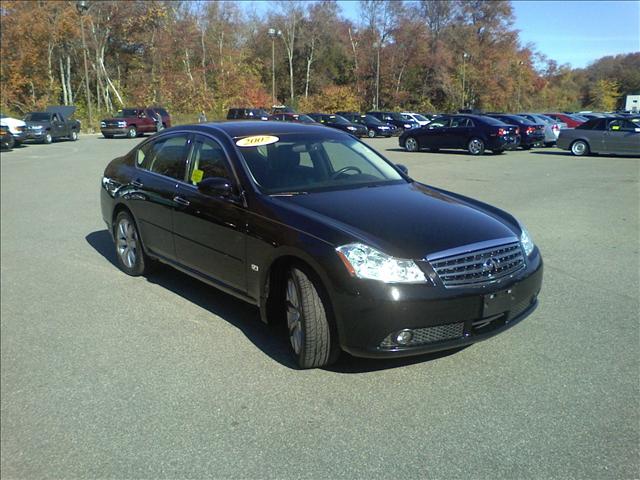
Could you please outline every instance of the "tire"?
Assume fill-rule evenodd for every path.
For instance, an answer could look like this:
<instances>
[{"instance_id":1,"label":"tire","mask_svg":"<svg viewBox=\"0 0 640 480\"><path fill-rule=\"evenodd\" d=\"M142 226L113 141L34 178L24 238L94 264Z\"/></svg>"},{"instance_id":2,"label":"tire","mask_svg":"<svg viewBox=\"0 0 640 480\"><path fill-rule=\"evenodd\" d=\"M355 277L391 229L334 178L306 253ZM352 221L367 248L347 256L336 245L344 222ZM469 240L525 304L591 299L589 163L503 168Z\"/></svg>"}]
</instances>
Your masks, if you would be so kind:
<instances>
[{"instance_id":1,"label":"tire","mask_svg":"<svg viewBox=\"0 0 640 480\"><path fill-rule=\"evenodd\" d=\"M51 144L53 140L53 138L50 132L46 132L42 140L42 143L45 144Z\"/></svg>"},{"instance_id":2,"label":"tire","mask_svg":"<svg viewBox=\"0 0 640 480\"><path fill-rule=\"evenodd\" d=\"M304 369L324 367L336 361L340 351L337 341L337 336L333 333L328 317L327 309L316 284L306 273L299 269L294 267L289 272L286 278L284 299L285 303L286 322L290 345L299 366Z\"/></svg>"},{"instance_id":3,"label":"tire","mask_svg":"<svg viewBox=\"0 0 640 480\"><path fill-rule=\"evenodd\" d=\"M103 137L107 139L109 139L113 138L113 135L107 134L103 134Z\"/></svg>"},{"instance_id":4,"label":"tire","mask_svg":"<svg viewBox=\"0 0 640 480\"><path fill-rule=\"evenodd\" d=\"M405 141L405 149L409 152L417 152L419 149L419 145L417 139L413 137L408 137Z\"/></svg>"},{"instance_id":5,"label":"tire","mask_svg":"<svg viewBox=\"0 0 640 480\"><path fill-rule=\"evenodd\" d=\"M138 134L137 130L135 126L131 126L127 131L127 137L130 138L136 138Z\"/></svg>"},{"instance_id":6,"label":"tire","mask_svg":"<svg viewBox=\"0 0 640 480\"><path fill-rule=\"evenodd\" d=\"M149 272L151 261L144 252L136 224L130 214L125 211L120 211L116 217L114 228L115 251L117 264L120 269L129 276L140 276Z\"/></svg>"},{"instance_id":7,"label":"tire","mask_svg":"<svg viewBox=\"0 0 640 480\"><path fill-rule=\"evenodd\" d=\"M505 150L501 149L495 149L497 150L492 150L492 152L494 155L498 155L503 154Z\"/></svg>"},{"instance_id":8,"label":"tire","mask_svg":"<svg viewBox=\"0 0 640 480\"><path fill-rule=\"evenodd\" d=\"M70 135L69 137L71 141L77 141L78 139L78 132L76 130L72 130Z\"/></svg>"},{"instance_id":9,"label":"tire","mask_svg":"<svg viewBox=\"0 0 640 480\"><path fill-rule=\"evenodd\" d=\"M476 137L470 140L468 144L467 148L470 154L476 156L481 155L484 153L485 147L484 142L480 139Z\"/></svg>"},{"instance_id":10,"label":"tire","mask_svg":"<svg viewBox=\"0 0 640 480\"><path fill-rule=\"evenodd\" d=\"M574 141L571 145L570 149L573 155L578 156L583 156L588 155L590 151L589 146L585 141L581 140Z\"/></svg>"},{"instance_id":11,"label":"tire","mask_svg":"<svg viewBox=\"0 0 640 480\"><path fill-rule=\"evenodd\" d=\"M368 137L370 138L374 138L376 135L375 131L372 129L368 129L367 134Z\"/></svg>"}]
</instances>

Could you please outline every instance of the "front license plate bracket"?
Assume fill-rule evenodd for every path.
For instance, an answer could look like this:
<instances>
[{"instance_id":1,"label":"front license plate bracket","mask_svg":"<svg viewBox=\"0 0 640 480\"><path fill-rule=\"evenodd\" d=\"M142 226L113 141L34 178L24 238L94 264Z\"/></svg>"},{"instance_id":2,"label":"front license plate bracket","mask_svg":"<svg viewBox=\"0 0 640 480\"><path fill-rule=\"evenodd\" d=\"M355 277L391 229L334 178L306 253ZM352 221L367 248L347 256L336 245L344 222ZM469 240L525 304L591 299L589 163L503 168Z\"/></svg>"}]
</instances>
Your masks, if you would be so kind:
<instances>
[{"instance_id":1,"label":"front license plate bracket","mask_svg":"<svg viewBox=\"0 0 640 480\"><path fill-rule=\"evenodd\" d=\"M516 287L511 287L505 290L484 295L483 304L483 312L482 316L483 318L509 311L516 302Z\"/></svg>"}]
</instances>

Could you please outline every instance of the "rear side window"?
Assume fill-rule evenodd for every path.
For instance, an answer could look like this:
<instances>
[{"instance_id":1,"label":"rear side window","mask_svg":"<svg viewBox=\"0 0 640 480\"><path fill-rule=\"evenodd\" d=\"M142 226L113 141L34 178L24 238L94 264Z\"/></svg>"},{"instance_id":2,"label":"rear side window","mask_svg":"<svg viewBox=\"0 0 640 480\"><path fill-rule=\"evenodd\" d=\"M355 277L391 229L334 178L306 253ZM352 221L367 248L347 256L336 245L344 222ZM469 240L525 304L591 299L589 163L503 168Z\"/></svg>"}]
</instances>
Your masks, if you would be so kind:
<instances>
[{"instance_id":1,"label":"rear side window","mask_svg":"<svg viewBox=\"0 0 640 480\"><path fill-rule=\"evenodd\" d=\"M177 135L175 136L162 138L152 142L147 143L136 152L136 165L140 168L148 170L155 173L179 180L184 180L186 160L189 148L188 135Z\"/></svg>"},{"instance_id":2,"label":"rear side window","mask_svg":"<svg viewBox=\"0 0 640 480\"><path fill-rule=\"evenodd\" d=\"M587 130L604 130L605 128L606 121L603 119L599 119L595 118L597 119L592 119L576 127L576 129Z\"/></svg>"},{"instance_id":3,"label":"rear side window","mask_svg":"<svg viewBox=\"0 0 640 480\"><path fill-rule=\"evenodd\" d=\"M226 164L226 156L224 151L220 145L215 141L198 136L194 144L189 177L189 183L196 185L206 178L218 177L230 179Z\"/></svg>"}]
</instances>

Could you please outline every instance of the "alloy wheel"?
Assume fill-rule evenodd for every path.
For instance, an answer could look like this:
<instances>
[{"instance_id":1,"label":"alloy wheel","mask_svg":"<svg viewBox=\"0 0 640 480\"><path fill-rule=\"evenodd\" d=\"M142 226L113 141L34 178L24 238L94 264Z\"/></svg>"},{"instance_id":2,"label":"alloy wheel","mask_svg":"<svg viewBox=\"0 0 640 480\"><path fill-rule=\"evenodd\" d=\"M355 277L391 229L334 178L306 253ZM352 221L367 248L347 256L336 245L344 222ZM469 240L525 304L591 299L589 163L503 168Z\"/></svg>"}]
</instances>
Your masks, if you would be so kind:
<instances>
[{"instance_id":1,"label":"alloy wheel","mask_svg":"<svg viewBox=\"0 0 640 480\"><path fill-rule=\"evenodd\" d=\"M474 140L471 140L468 147L471 154L476 155L482 153L483 148L483 144L481 140L477 139L472 139Z\"/></svg>"},{"instance_id":2,"label":"alloy wheel","mask_svg":"<svg viewBox=\"0 0 640 480\"><path fill-rule=\"evenodd\" d=\"M123 263L126 267L131 269L135 266L137 255L137 236L135 228L129 219L124 218L118 223L117 230L117 251Z\"/></svg>"},{"instance_id":3,"label":"alloy wheel","mask_svg":"<svg viewBox=\"0 0 640 480\"><path fill-rule=\"evenodd\" d=\"M406 150L410 152L414 152L418 150L418 144L416 139L412 137L408 137L405 142L405 146Z\"/></svg>"},{"instance_id":4,"label":"alloy wheel","mask_svg":"<svg viewBox=\"0 0 640 480\"><path fill-rule=\"evenodd\" d=\"M289 278L287 281L286 294L286 307L287 323L289 334L290 343L295 353L299 354L302 348L303 336L301 317L301 303L298 291L293 279Z\"/></svg>"}]
</instances>

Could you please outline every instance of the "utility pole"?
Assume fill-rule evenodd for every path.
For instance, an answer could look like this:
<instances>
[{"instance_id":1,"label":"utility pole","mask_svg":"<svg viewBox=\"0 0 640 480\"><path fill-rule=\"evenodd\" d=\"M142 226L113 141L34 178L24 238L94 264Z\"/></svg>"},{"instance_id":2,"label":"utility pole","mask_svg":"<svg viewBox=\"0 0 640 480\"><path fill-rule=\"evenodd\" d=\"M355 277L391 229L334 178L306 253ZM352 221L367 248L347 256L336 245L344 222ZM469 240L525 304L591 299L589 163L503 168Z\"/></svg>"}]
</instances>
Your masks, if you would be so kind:
<instances>
[{"instance_id":1,"label":"utility pole","mask_svg":"<svg viewBox=\"0 0 640 480\"><path fill-rule=\"evenodd\" d=\"M523 61L519 61L518 64L518 79L517 100L517 110L520 111L521 109L521 83L522 71L522 67L524 63Z\"/></svg>"},{"instance_id":2,"label":"utility pole","mask_svg":"<svg viewBox=\"0 0 640 480\"><path fill-rule=\"evenodd\" d=\"M375 109L378 110L379 108L379 91L380 69L380 52L381 46L380 42L376 42L373 46L377 48L377 53L376 76L376 88L375 105Z\"/></svg>"},{"instance_id":3,"label":"utility pole","mask_svg":"<svg viewBox=\"0 0 640 480\"><path fill-rule=\"evenodd\" d=\"M275 39L282 36L281 30L277 30L273 28L268 28L268 35L272 41L272 106L275 106L276 102L275 87Z\"/></svg>"},{"instance_id":4,"label":"utility pole","mask_svg":"<svg viewBox=\"0 0 640 480\"><path fill-rule=\"evenodd\" d=\"M83 15L89 8L87 1L81 0L76 3L76 7L78 12L80 16L80 20L82 37L83 53L84 60L85 82L86 101L88 110L89 122L89 127L92 128L92 122L93 118L92 113L91 94L89 86L88 70L87 61L87 51L85 37Z\"/></svg>"},{"instance_id":5,"label":"utility pole","mask_svg":"<svg viewBox=\"0 0 640 480\"><path fill-rule=\"evenodd\" d=\"M463 52L463 59L462 80L462 103L461 108L464 109L465 107L465 75L466 59L467 59L469 55L465 52Z\"/></svg>"}]
</instances>

